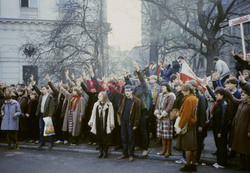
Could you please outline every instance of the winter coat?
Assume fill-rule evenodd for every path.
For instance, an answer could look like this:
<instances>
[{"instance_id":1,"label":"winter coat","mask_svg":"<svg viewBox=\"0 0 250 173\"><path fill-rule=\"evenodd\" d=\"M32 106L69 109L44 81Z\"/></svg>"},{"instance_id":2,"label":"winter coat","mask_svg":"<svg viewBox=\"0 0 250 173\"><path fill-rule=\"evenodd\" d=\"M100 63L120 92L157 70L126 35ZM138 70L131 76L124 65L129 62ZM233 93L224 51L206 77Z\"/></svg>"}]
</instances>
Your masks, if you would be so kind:
<instances>
[{"instance_id":1,"label":"winter coat","mask_svg":"<svg viewBox=\"0 0 250 173\"><path fill-rule=\"evenodd\" d=\"M47 116L51 117L53 116L55 108L55 102L53 96L50 94L49 94L45 102L44 109L43 117L49 117ZM41 113L41 107L42 99L43 95L41 94L39 97L38 105L37 107L36 116L38 116L39 117Z\"/></svg>"},{"instance_id":2,"label":"winter coat","mask_svg":"<svg viewBox=\"0 0 250 173\"><path fill-rule=\"evenodd\" d=\"M227 134L228 127L227 110L227 106L228 106L226 101L224 100L226 99L224 99L217 101L216 105L214 105L214 107L212 111L213 118L212 119L212 127L214 132L216 133Z\"/></svg>"},{"instance_id":3,"label":"winter coat","mask_svg":"<svg viewBox=\"0 0 250 173\"><path fill-rule=\"evenodd\" d=\"M167 82L171 81L170 80L170 77L173 73L173 69L172 68L168 68L168 69L161 71L161 77Z\"/></svg>"},{"instance_id":4,"label":"winter coat","mask_svg":"<svg viewBox=\"0 0 250 173\"><path fill-rule=\"evenodd\" d=\"M78 136L80 135L81 125L80 118L82 121L85 115L86 102L84 101L83 97L81 97L76 106L75 110L73 112L73 127L72 136ZM62 129L65 132L69 131L68 130L68 119L70 115L70 110L68 109L70 102L70 100L73 95L74 94L69 93L64 89L63 88L60 92L64 95L68 102L68 103L65 114Z\"/></svg>"},{"instance_id":5,"label":"winter coat","mask_svg":"<svg viewBox=\"0 0 250 173\"><path fill-rule=\"evenodd\" d=\"M234 97L231 93L227 92L226 93L226 97L234 104L238 105L238 109L236 114L232 123L232 141L232 150L242 154L245 154L250 155L250 138L248 137L248 133L250 133L250 99L246 100L248 101L243 101Z\"/></svg>"},{"instance_id":6,"label":"winter coat","mask_svg":"<svg viewBox=\"0 0 250 173\"><path fill-rule=\"evenodd\" d=\"M195 95L191 94L190 94L183 99L183 103L180 110L179 114L180 118L179 125L178 125L181 129L185 127L186 125L187 124L193 126L194 126L197 120L196 112L196 108L198 103L198 99Z\"/></svg>"},{"instance_id":7,"label":"winter coat","mask_svg":"<svg viewBox=\"0 0 250 173\"><path fill-rule=\"evenodd\" d=\"M5 101L1 108L1 113L4 113L4 115L2 119L1 128L1 130L19 130L19 117L13 117L13 115L15 115L20 116L21 114L20 104L15 100L12 100L11 103L7 103L9 102Z\"/></svg>"},{"instance_id":8,"label":"winter coat","mask_svg":"<svg viewBox=\"0 0 250 173\"><path fill-rule=\"evenodd\" d=\"M159 109L159 105L161 100L159 100L163 97L163 93L160 93L157 100L155 108L154 115L159 114L163 116L164 117L169 117L169 114L172 109L173 109L174 101L176 98L175 94L171 92L166 94L168 95L167 96L165 100L164 101L162 109Z\"/></svg>"},{"instance_id":9,"label":"winter coat","mask_svg":"<svg viewBox=\"0 0 250 173\"><path fill-rule=\"evenodd\" d=\"M27 113L28 107L28 97L25 95L20 96L17 100L19 102L21 111L23 115L25 115ZM28 122L26 117L24 116L20 116L22 117L19 117L19 129L22 133L23 132L28 130Z\"/></svg>"},{"instance_id":10,"label":"winter coat","mask_svg":"<svg viewBox=\"0 0 250 173\"><path fill-rule=\"evenodd\" d=\"M141 113L141 106L140 99L133 95L133 101L131 105L129 119L129 124L134 127L138 127L139 125ZM117 93L119 92L114 91L114 95L118 97L121 101L121 104L117 112L117 114L120 118L121 120L124 112L124 110L126 101L127 97L126 98L125 94Z\"/></svg>"},{"instance_id":11,"label":"winter coat","mask_svg":"<svg viewBox=\"0 0 250 173\"><path fill-rule=\"evenodd\" d=\"M91 132L94 134L98 133L97 132L96 122L96 118L100 116L102 110L103 120L104 118L105 120L107 115L106 131L107 134L110 134L112 130L111 131L111 126L115 127L114 116L114 111L113 106L111 102L105 104L103 108L103 110L101 106L100 107L100 103L98 100L94 105L92 112L91 117L88 123L89 125L92 124L93 124L92 129L91 127Z\"/></svg>"}]
</instances>

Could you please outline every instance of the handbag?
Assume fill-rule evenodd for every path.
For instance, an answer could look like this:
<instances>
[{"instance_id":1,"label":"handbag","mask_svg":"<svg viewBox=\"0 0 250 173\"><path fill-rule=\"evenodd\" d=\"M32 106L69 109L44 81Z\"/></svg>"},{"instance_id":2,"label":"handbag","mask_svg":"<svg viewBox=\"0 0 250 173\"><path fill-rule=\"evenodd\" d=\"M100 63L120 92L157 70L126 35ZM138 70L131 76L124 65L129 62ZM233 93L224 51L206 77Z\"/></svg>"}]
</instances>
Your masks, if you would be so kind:
<instances>
[{"instance_id":1,"label":"handbag","mask_svg":"<svg viewBox=\"0 0 250 173\"><path fill-rule=\"evenodd\" d=\"M178 117L177 112L176 112L172 110L171 112L170 110L170 119L171 121L176 119Z\"/></svg>"},{"instance_id":2,"label":"handbag","mask_svg":"<svg viewBox=\"0 0 250 173\"><path fill-rule=\"evenodd\" d=\"M44 134L42 135L46 136L50 136L55 135L54 126L53 125L52 118L50 117L45 117L43 118L44 122Z\"/></svg>"},{"instance_id":3,"label":"handbag","mask_svg":"<svg viewBox=\"0 0 250 173\"><path fill-rule=\"evenodd\" d=\"M178 124L179 126L180 116L178 116L176 120L174 126L176 132L177 130L178 126L179 128ZM181 129L180 135L184 135L187 131L187 127L188 123Z\"/></svg>"}]
</instances>

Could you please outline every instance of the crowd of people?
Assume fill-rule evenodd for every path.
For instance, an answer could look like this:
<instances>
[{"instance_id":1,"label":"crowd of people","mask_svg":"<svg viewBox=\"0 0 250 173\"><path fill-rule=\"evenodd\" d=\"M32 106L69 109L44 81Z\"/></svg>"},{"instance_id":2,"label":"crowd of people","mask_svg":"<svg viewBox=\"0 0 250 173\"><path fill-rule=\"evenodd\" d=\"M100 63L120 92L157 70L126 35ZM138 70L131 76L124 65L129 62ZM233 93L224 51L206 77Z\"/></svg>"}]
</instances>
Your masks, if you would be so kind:
<instances>
[{"instance_id":1,"label":"crowd of people","mask_svg":"<svg viewBox=\"0 0 250 173\"><path fill-rule=\"evenodd\" d=\"M175 163L185 163L184 167L179 170L187 172L198 170L196 165L200 163L200 159L208 129L212 129L217 150L215 154L218 162L212 165L216 168L226 168L228 156L233 157L238 153L240 154L240 170L248 169L250 157L250 54L246 54L248 59L244 60L240 51L238 56L232 50L232 54L236 61L237 78L232 75L226 63L217 57L213 59L215 71L208 82L206 76L203 81L206 85L206 91L194 80L182 81L180 75L184 59L181 55L172 64L166 64L161 60L152 63L142 70L135 61L133 63L136 72L131 74L123 68L123 76L118 78L113 76L97 79L91 66L88 70L88 74L83 72L82 76L76 79L74 73L69 78L69 71L65 71L66 83L61 82L53 83L50 79L50 75L45 75L49 85L37 86L33 74L27 84L20 84L7 86L3 81L0 86L1 129L6 135L9 150L13 148L10 142L14 141L14 148L18 149L18 140L27 140L32 143L37 143L39 148L45 146L43 117L51 117L55 130L55 136L49 136L49 146L50 150L56 143L78 145L80 137L88 137L90 144L98 144L99 151L98 158L107 158L109 145L116 146L115 149L122 148L122 155L118 159L134 160L135 146L142 148L142 156L148 156L150 139L159 140L162 146L162 151L158 154L168 158L172 153L172 140L174 136L178 136L175 148L183 152L183 157Z\"/></svg>"}]
</instances>

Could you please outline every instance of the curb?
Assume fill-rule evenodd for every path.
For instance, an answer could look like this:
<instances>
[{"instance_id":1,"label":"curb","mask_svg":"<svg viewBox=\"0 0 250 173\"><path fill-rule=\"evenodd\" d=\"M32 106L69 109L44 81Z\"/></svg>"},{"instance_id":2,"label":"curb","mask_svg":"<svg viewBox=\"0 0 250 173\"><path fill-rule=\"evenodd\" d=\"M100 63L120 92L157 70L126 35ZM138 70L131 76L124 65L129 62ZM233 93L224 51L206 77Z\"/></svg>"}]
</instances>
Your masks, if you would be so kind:
<instances>
[{"instance_id":1,"label":"curb","mask_svg":"<svg viewBox=\"0 0 250 173\"><path fill-rule=\"evenodd\" d=\"M96 156L99 152L97 150L84 148L75 148L68 146L70 147L64 147L56 146L51 149L50 150L53 151L73 152L76 152L90 154L96 154ZM165 156L160 156L156 154L153 154L149 153L147 157L142 157L140 153L135 153L135 157L141 159L147 159L165 161L169 161L174 162L179 159L180 159L180 156L170 156L167 158L163 157ZM43 147L39 149L36 145L30 145L20 144L18 145L20 149L42 150L49 150L49 146L43 146ZM201 158L200 160L201 162L206 164L207 165L211 165L215 163L216 163L216 161L215 159L207 158ZM109 154L113 156L121 156L122 154L122 152L117 151L109 150ZM230 160L230 162L228 162L228 164L233 166L237 166L239 165L239 161L235 160L235 161ZM9 146L5 143L0 143L0 147L6 147Z\"/></svg>"}]
</instances>

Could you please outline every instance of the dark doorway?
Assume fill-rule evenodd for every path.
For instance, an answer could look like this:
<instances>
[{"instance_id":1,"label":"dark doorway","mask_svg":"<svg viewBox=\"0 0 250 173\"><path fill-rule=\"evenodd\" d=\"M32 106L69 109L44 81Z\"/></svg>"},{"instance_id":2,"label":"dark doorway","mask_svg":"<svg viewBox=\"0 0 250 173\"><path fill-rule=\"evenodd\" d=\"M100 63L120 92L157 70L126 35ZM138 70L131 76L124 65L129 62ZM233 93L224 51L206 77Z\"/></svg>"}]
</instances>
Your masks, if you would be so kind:
<instances>
[{"instance_id":1,"label":"dark doorway","mask_svg":"<svg viewBox=\"0 0 250 173\"><path fill-rule=\"evenodd\" d=\"M34 80L37 81L38 81L38 67L36 66L23 66L23 79L25 83L30 82L30 77L33 73L34 77Z\"/></svg>"}]
</instances>

